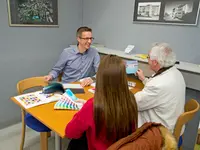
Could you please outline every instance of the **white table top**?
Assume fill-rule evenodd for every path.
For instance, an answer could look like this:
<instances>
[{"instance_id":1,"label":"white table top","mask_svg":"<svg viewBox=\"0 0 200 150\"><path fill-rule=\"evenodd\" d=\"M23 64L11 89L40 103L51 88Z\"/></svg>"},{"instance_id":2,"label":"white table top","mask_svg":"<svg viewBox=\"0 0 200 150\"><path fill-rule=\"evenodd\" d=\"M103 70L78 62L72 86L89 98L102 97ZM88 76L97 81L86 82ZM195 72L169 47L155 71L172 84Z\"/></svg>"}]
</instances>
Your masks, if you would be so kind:
<instances>
[{"instance_id":1,"label":"white table top","mask_svg":"<svg viewBox=\"0 0 200 150\"><path fill-rule=\"evenodd\" d=\"M146 59L142 59L138 57L136 57L136 54L127 54L123 51L110 49L105 47L99 47L95 46L95 47L98 51L99 53L106 54L111 54L119 56L123 58L130 59L138 60L138 61L146 63L149 61ZM187 71L200 74L200 65L186 62L179 61L181 62L178 64L176 64L176 67L181 70Z\"/></svg>"}]
</instances>

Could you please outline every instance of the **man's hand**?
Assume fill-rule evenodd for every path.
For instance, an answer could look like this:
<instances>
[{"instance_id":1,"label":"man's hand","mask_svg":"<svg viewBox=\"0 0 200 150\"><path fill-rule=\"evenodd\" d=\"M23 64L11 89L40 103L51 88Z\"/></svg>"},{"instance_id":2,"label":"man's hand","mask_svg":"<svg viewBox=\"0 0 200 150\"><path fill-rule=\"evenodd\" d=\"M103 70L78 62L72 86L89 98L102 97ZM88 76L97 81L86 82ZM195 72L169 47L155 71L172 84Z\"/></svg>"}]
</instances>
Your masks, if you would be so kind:
<instances>
[{"instance_id":1,"label":"man's hand","mask_svg":"<svg viewBox=\"0 0 200 150\"><path fill-rule=\"evenodd\" d=\"M44 76L44 80L47 81L51 81L53 78L53 76L51 75L46 75L48 76Z\"/></svg>"},{"instance_id":2,"label":"man's hand","mask_svg":"<svg viewBox=\"0 0 200 150\"><path fill-rule=\"evenodd\" d=\"M136 74L141 81L144 81L145 79L145 77L143 71L141 69L137 69L139 70L136 72Z\"/></svg>"},{"instance_id":3,"label":"man's hand","mask_svg":"<svg viewBox=\"0 0 200 150\"><path fill-rule=\"evenodd\" d=\"M88 86L93 83L93 80L91 78L88 78L84 79L81 83L82 88L83 87Z\"/></svg>"}]
</instances>

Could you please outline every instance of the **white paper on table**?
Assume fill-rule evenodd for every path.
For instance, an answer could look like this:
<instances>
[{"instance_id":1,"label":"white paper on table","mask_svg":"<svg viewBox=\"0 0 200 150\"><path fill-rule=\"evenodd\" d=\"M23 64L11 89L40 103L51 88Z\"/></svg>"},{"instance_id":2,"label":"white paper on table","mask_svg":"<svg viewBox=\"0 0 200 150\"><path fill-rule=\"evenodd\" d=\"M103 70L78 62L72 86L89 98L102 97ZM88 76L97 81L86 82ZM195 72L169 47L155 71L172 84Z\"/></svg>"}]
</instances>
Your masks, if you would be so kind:
<instances>
[{"instance_id":1,"label":"white paper on table","mask_svg":"<svg viewBox=\"0 0 200 150\"><path fill-rule=\"evenodd\" d=\"M129 87L129 90L133 89L133 87Z\"/></svg>"},{"instance_id":2,"label":"white paper on table","mask_svg":"<svg viewBox=\"0 0 200 150\"><path fill-rule=\"evenodd\" d=\"M83 87L79 84L74 84L62 83L62 84L64 88L65 89L70 88L79 89L83 89Z\"/></svg>"},{"instance_id":3,"label":"white paper on table","mask_svg":"<svg viewBox=\"0 0 200 150\"><path fill-rule=\"evenodd\" d=\"M136 85L136 83L134 82L128 81L128 86L133 87L137 86Z\"/></svg>"},{"instance_id":4,"label":"white paper on table","mask_svg":"<svg viewBox=\"0 0 200 150\"><path fill-rule=\"evenodd\" d=\"M47 98L45 94L42 94L42 91L36 91L38 92L29 93L17 96L15 96L15 98L23 107L27 109L30 108L44 104L56 101L60 99L61 97L61 95L59 94L55 94L52 96L48 97Z\"/></svg>"},{"instance_id":5,"label":"white paper on table","mask_svg":"<svg viewBox=\"0 0 200 150\"><path fill-rule=\"evenodd\" d=\"M96 86L96 83L92 83L91 86L94 87ZM130 86L129 85L129 90L134 88Z\"/></svg>"},{"instance_id":6,"label":"white paper on table","mask_svg":"<svg viewBox=\"0 0 200 150\"><path fill-rule=\"evenodd\" d=\"M81 82L86 79L90 78L91 77L88 77L80 79L80 83Z\"/></svg>"},{"instance_id":7,"label":"white paper on table","mask_svg":"<svg viewBox=\"0 0 200 150\"><path fill-rule=\"evenodd\" d=\"M92 83L91 86L95 87L96 85L96 83Z\"/></svg>"}]
</instances>

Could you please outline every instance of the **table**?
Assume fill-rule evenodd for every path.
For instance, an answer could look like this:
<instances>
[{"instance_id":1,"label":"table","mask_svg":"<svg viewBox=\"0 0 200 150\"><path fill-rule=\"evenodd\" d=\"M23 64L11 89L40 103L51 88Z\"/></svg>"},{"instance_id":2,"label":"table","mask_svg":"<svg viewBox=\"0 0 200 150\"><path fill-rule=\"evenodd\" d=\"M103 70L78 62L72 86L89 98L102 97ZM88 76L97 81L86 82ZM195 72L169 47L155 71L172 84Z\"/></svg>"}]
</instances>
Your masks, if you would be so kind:
<instances>
[{"instance_id":1,"label":"table","mask_svg":"<svg viewBox=\"0 0 200 150\"><path fill-rule=\"evenodd\" d=\"M61 138L65 138L65 128L67 124L68 124L73 117L74 115L77 111L69 110L54 110L54 106L56 102L54 102L46 104L31 108L27 109L26 109L13 97L10 99L20 107L24 109L33 116L49 128L56 133L55 138L55 149L57 150L61 150ZM93 97L94 95L90 92L88 92L88 89L93 88L90 86L84 88L85 93L83 94L76 94L77 97L83 99L87 100ZM136 87L131 90L131 92L135 93L143 88L143 86L142 82L136 79L132 78L128 78L129 81L132 81L136 83ZM73 82L76 83L78 82Z\"/></svg>"}]
</instances>

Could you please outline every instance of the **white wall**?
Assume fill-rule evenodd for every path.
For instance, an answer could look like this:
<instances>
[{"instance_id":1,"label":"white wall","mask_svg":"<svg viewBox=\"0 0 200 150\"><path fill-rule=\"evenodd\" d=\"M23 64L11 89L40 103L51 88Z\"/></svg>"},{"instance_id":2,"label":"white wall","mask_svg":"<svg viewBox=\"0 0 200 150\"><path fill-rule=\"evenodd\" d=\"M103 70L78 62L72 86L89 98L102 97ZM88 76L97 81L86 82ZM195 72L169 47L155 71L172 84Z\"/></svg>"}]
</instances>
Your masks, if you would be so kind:
<instances>
[{"instance_id":1,"label":"white wall","mask_svg":"<svg viewBox=\"0 0 200 150\"><path fill-rule=\"evenodd\" d=\"M133 24L132 20L133 16L133 8L134 0L84 0L83 7L83 25L87 25L93 28L95 36L95 41L103 44L110 48L122 50L129 44L135 44L136 48L135 49L137 53L147 53L151 46L152 42L168 42L177 54L178 60L185 61L200 64L200 44L200 31L199 24L197 27L189 26L181 26L163 25L141 24Z\"/></svg>"}]
</instances>

